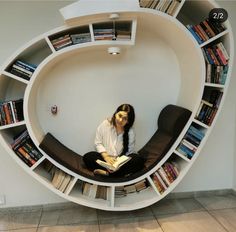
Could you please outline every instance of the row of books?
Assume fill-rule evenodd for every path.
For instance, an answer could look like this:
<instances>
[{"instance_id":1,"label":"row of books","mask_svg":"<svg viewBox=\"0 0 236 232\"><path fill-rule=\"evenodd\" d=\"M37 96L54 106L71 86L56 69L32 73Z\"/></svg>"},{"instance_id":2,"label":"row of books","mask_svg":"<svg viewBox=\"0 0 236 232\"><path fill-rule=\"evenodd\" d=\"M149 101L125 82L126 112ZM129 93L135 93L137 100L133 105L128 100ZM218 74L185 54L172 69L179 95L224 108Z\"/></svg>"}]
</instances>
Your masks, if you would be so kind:
<instances>
[{"instance_id":1,"label":"row of books","mask_svg":"<svg viewBox=\"0 0 236 232\"><path fill-rule=\"evenodd\" d=\"M2 102L0 102L0 125L6 125L18 122L24 120L23 109L23 99L19 99L17 100L13 100Z\"/></svg>"},{"instance_id":2,"label":"row of books","mask_svg":"<svg viewBox=\"0 0 236 232\"><path fill-rule=\"evenodd\" d=\"M27 80L31 80L30 79L37 67L35 64L33 64L20 60L16 60L11 67L10 72L15 75Z\"/></svg>"},{"instance_id":3,"label":"row of books","mask_svg":"<svg viewBox=\"0 0 236 232\"><path fill-rule=\"evenodd\" d=\"M153 181L158 190L161 194L165 192L165 191L170 185L172 183L176 180L179 175L179 169L176 167L178 166L177 163L173 162L165 162L152 176Z\"/></svg>"},{"instance_id":4,"label":"row of books","mask_svg":"<svg viewBox=\"0 0 236 232\"><path fill-rule=\"evenodd\" d=\"M128 195L128 194L140 192L141 191L148 188L149 186L149 185L145 178L144 180L142 180L134 184L123 186L117 186L115 189L115 198L120 198Z\"/></svg>"},{"instance_id":5,"label":"row of books","mask_svg":"<svg viewBox=\"0 0 236 232\"><path fill-rule=\"evenodd\" d=\"M228 64L229 56L222 42L219 42L219 43L202 48L202 51L206 61L209 64L216 65L218 66L223 65L223 66Z\"/></svg>"},{"instance_id":6,"label":"row of books","mask_svg":"<svg viewBox=\"0 0 236 232\"><path fill-rule=\"evenodd\" d=\"M11 144L11 146L13 150L17 155L20 159L21 159L30 167L36 163L42 156L42 155L36 147L30 137L27 130L25 130L21 132L12 139L14 140Z\"/></svg>"},{"instance_id":7,"label":"row of books","mask_svg":"<svg viewBox=\"0 0 236 232\"><path fill-rule=\"evenodd\" d=\"M94 29L94 39L97 40L130 40L131 38L131 31L129 30L122 29L116 30L113 28L106 28L102 29L102 28L100 29Z\"/></svg>"},{"instance_id":8,"label":"row of books","mask_svg":"<svg viewBox=\"0 0 236 232\"><path fill-rule=\"evenodd\" d=\"M82 194L91 198L97 199L110 200L110 194L111 194L109 190L110 188L106 186L97 185L88 183L87 182L83 182L82 185Z\"/></svg>"},{"instance_id":9,"label":"row of books","mask_svg":"<svg viewBox=\"0 0 236 232\"><path fill-rule=\"evenodd\" d=\"M200 44L206 41L220 33L227 29L225 27L223 24L210 21L211 20L207 19L204 20L198 24L194 25L185 25L197 41Z\"/></svg>"},{"instance_id":10,"label":"row of books","mask_svg":"<svg viewBox=\"0 0 236 232\"><path fill-rule=\"evenodd\" d=\"M210 126L216 114L220 104L223 94L223 92L219 90L213 90L211 93L210 99L208 101L203 99L202 99L195 117L198 120L209 126Z\"/></svg>"},{"instance_id":11,"label":"row of books","mask_svg":"<svg viewBox=\"0 0 236 232\"><path fill-rule=\"evenodd\" d=\"M63 35L59 37L52 40L51 41L52 44L55 49L55 50L59 50L68 46L82 43L91 42L91 37L90 33L78 33L76 34L69 34Z\"/></svg>"},{"instance_id":12,"label":"row of books","mask_svg":"<svg viewBox=\"0 0 236 232\"><path fill-rule=\"evenodd\" d=\"M224 65L216 65L208 63L206 65L206 77L205 79L206 83L212 83L224 85L225 83L228 71L228 65L222 66Z\"/></svg>"},{"instance_id":13,"label":"row of books","mask_svg":"<svg viewBox=\"0 0 236 232\"><path fill-rule=\"evenodd\" d=\"M70 175L66 173L60 169L54 166L53 167L51 171L52 177L52 181L51 181L53 186L57 189L62 192L66 192L67 190L70 186L70 184L73 179L74 178Z\"/></svg>"},{"instance_id":14,"label":"row of books","mask_svg":"<svg viewBox=\"0 0 236 232\"><path fill-rule=\"evenodd\" d=\"M141 0L139 1L140 7L153 9L161 11L166 13L172 16L178 7L181 1L182 0Z\"/></svg>"},{"instance_id":15,"label":"row of books","mask_svg":"<svg viewBox=\"0 0 236 232\"><path fill-rule=\"evenodd\" d=\"M177 151L184 155L185 156L189 159L191 159L193 156L205 135L204 131L200 128L202 127L198 127L193 124L192 124L187 131L183 139L180 143L177 148Z\"/></svg>"}]
</instances>

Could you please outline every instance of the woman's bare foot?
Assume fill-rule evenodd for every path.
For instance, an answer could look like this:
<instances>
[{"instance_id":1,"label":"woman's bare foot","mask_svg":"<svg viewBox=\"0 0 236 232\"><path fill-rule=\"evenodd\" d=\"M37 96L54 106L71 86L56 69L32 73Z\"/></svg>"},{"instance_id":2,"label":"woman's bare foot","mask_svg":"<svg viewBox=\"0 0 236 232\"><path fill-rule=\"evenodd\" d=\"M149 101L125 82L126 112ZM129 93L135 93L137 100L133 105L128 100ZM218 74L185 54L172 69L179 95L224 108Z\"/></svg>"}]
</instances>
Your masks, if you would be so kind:
<instances>
[{"instance_id":1,"label":"woman's bare foot","mask_svg":"<svg viewBox=\"0 0 236 232\"><path fill-rule=\"evenodd\" d=\"M109 172L101 169L96 169L92 172L97 175L101 175L108 176L109 174Z\"/></svg>"}]
</instances>

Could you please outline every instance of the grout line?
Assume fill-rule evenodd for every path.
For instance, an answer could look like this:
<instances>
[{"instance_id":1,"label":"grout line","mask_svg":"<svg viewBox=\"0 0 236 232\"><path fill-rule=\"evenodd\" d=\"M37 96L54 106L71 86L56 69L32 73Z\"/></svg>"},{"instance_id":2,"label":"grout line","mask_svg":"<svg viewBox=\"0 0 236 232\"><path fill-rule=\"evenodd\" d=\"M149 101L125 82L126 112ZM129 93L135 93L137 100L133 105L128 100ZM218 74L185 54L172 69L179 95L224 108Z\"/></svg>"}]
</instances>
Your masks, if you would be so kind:
<instances>
[{"instance_id":1,"label":"grout line","mask_svg":"<svg viewBox=\"0 0 236 232\"><path fill-rule=\"evenodd\" d=\"M100 232L101 231L99 218L98 217L98 209L96 209L97 220L98 230Z\"/></svg>"},{"instance_id":2,"label":"grout line","mask_svg":"<svg viewBox=\"0 0 236 232\"><path fill-rule=\"evenodd\" d=\"M156 220L157 223L162 231L163 232L164 232L164 227L163 229L159 221L158 220L158 219L154 213L153 209L152 208L151 206L150 208L153 215Z\"/></svg>"},{"instance_id":3,"label":"grout line","mask_svg":"<svg viewBox=\"0 0 236 232\"><path fill-rule=\"evenodd\" d=\"M231 232L216 218L210 211L207 210L208 214L217 222L218 222L219 225L223 227L222 228L226 230L227 232Z\"/></svg>"},{"instance_id":4,"label":"grout line","mask_svg":"<svg viewBox=\"0 0 236 232\"><path fill-rule=\"evenodd\" d=\"M236 207L228 208L218 209L214 210L210 210L199 201L200 200L194 199L199 202L200 206L201 204L204 209L205 207L206 212L217 222L220 226L228 232L231 232L226 228L225 227L214 215L213 215L211 211L215 211L229 209L236 208Z\"/></svg>"}]
</instances>

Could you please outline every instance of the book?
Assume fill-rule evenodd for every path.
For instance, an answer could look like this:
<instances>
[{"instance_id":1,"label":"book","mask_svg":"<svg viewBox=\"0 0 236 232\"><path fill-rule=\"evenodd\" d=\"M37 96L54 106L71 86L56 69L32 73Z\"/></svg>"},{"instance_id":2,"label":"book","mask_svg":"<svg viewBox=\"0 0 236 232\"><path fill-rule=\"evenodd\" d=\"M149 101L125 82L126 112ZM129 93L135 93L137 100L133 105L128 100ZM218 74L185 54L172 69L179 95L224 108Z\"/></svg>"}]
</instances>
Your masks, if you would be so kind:
<instances>
[{"instance_id":1,"label":"book","mask_svg":"<svg viewBox=\"0 0 236 232\"><path fill-rule=\"evenodd\" d=\"M104 167L112 171L117 171L117 170L131 159L131 157L123 155L118 157L117 157L115 162L112 165L104 161L97 159L99 160L96 160L97 163L103 167Z\"/></svg>"}]
</instances>

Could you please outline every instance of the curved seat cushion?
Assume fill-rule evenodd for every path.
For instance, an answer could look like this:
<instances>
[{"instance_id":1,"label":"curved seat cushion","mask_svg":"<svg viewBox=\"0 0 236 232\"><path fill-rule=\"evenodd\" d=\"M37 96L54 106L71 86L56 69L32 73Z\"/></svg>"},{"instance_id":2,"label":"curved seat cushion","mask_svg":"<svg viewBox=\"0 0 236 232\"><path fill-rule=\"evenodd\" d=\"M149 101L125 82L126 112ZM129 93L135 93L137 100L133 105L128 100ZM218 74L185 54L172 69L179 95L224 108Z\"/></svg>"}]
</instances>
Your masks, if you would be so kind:
<instances>
[{"instance_id":1,"label":"curved seat cushion","mask_svg":"<svg viewBox=\"0 0 236 232\"><path fill-rule=\"evenodd\" d=\"M70 149L64 145L58 140L50 133L47 133L43 139L39 146L45 153L60 164L64 166L70 170L84 176L90 177L94 174L86 168L84 163L83 162L82 156L81 156Z\"/></svg>"},{"instance_id":2,"label":"curved seat cushion","mask_svg":"<svg viewBox=\"0 0 236 232\"><path fill-rule=\"evenodd\" d=\"M154 167L165 155L176 140L186 124L191 114L190 110L174 105L168 105L164 108L163 108L158 118L158 128L156 132L146 144L139 152L146 160L145 165L146 171Z\"/></svg>"},{"instance_id":3,"label":"curved seat cushion","mask_svg":"<svg viewBox=\"0 0 236 232\"><path fill-rule=\"evenodd\" d=\"M44 137L39 146L44 152L54 160L63 166L76 173L87 178L98 181L107 182L124 182L133 179L143 174L141 172L137 173L134 174L136 175L131 175L128 177L113 177L96 175L91 171L87 169L83 161L83 157L80 155L76 153L64 145L58 140L50 133L47 133Z\"/></svg>"}]
</instances>

